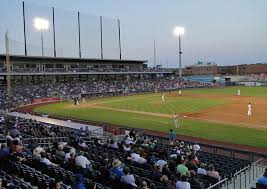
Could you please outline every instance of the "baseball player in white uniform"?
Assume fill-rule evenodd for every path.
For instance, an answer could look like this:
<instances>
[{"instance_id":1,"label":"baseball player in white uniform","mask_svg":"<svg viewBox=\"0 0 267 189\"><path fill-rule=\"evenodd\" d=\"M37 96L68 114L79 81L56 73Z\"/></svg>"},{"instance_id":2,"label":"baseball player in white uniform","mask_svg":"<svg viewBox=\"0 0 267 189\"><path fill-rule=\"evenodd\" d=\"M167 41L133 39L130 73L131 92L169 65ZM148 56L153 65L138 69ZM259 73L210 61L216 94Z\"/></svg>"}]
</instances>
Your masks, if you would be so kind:
<instances>
[{"instance_id":1,"label":"baseball player in white uniform","mask_svg":"<svg viewBox=\"0 0 267 189\"><path fill-rule=\"evenodd\" d=\"M240 90L238 88L237 93L237 95L240 96Z\"/></svg>"},{"instance_id":2,"label":"baseball player in white uniform","mask_svg":"<svg viewBox=\"0 0 267 189\"><path fill-rule=\"evenodd\" d=\"M162 102L165 102L165 95L163 93L162 98Z\"/></svg>"},{"instance_id":3,"label":"baseball player in white uniform","mask_svg":"<svg viewBox=\"0 0 267 189\"><path fill-rule=\"evenodd\" d=\"M174 124L176 129L179 128L179 118L177 113L175 113L174 116Z\"/></svg>"},{"instance_id":4,"label":"baseball player in white uniform","mask_svg":"<svg viewBox=\"0 0 267 189\"><path fill-rule=\"evenodd\" d=\"M179 93L179 97L180 96L182 95L182 91L180 89L178 93Z\"/></svg>"},{"instance_id":5,"label":"baseball player in white uniform","mask_svg":"<svg viewBox=\"0 0 267 189\"><path fill-rule=\"evenodd\" d=\"M252 106L250 102L249 101L248 108L248 116L251 116L252 114Z\"/></svg>"}]
</instances>

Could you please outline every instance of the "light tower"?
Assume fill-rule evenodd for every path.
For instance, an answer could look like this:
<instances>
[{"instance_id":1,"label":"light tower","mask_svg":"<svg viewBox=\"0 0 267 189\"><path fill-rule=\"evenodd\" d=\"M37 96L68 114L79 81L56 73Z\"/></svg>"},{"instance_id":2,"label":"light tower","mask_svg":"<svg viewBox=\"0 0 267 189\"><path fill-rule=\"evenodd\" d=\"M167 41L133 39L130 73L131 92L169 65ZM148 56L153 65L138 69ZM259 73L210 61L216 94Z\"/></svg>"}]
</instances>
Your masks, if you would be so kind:
<instances>
[{"instance_id":1,"label":"light tower","mask_svg":"<svg viewBox=\"0 0 267 189\"><path fill-rule=\"evenodd\" d=\"M182 53L181 48L181 35L183 35L185 31L184 27L176 26L173 31L174 36L178 37L179 41L179 77L182 77L182 68L181 63L182 65L181 61L181 57Z\"/></svg>"},{"instance_id":2,"label":"light tower","mask_svg":"<svg viewBox=\"0 0 267 189\"><path fill-rule=\"evenodd\" d=\"M49 21L47 19L36 17L33 22L34 22L34 26L39 32L40 30L41 38L41 44L42 56L44 56L43 40L43 32L48 30L49 28Z\"/></svg>"}]
</instances>

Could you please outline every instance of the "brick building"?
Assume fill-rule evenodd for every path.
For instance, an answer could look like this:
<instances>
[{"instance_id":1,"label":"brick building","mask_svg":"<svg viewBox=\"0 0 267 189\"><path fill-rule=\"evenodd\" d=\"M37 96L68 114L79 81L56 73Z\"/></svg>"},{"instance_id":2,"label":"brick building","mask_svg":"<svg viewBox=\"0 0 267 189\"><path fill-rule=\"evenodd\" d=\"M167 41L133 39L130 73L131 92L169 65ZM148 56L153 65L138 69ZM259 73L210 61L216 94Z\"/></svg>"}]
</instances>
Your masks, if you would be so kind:
<instances>
[{"instance_id":1,"label":"brick building","mask_svg":"<svg viewBox=\"0 0 267 189\"><path fill-rule=\"evenodd\" d=\"M267 74L267 63L247 64L239 65L223 66L219 66L214 63L215 64L199 64L199 63L192 66L189 66L183 69L183 75L187 76L190 75L238 75L259 74Z\"/></svg>"}]
</instances>

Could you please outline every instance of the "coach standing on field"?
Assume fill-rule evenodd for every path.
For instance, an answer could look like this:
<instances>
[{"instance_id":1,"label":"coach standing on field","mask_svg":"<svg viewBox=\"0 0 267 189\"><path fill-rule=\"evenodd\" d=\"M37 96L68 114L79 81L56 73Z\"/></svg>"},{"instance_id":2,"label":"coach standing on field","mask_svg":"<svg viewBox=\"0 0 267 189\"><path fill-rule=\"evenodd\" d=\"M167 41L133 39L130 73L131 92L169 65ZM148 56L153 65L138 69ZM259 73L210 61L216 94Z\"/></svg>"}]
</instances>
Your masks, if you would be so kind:
<instances>
[{"instance_id":1,"label":"coach standing on field","mask_svg":"<svg viewBox=\"0 0 267 189\"><path fill-rule=\"evenodd\" d=\"M174 124L176 129L179 128L179 118L177 113L175 113L174 116Z\"/></svg>"}]
</instances>

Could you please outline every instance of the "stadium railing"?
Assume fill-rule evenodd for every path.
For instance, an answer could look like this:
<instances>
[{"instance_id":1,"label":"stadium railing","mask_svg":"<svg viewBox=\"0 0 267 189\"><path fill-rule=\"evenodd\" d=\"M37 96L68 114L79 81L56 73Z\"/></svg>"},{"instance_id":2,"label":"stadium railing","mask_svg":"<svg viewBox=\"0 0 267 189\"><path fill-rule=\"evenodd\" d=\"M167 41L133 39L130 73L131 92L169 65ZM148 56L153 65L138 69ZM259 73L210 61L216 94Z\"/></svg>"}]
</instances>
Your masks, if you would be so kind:
<instances>
[{"instance_id":1,"label":"stadium railing","mask_svg":"<svg viewBox=\"0 0 267 189\"><path fill-rule=\"evenodd\" d=\"M222 180L207 188L208 189L215 189L216 187L216 189L221 187L223 185L228 184L228 178L226 178Z\"/></svg>"},{"instance_id":2,"label":"stadium railing","mask_svg":"<svg viewBox=\"0 0 267 189\"><path fill-rule=\"evenodd\" d=\"M226 181L231 183L227 183L227 187L224 188L240 189L247 188L251 186L251 184L255 183L255 180L258 179L259 175L260 177L264 171L265 167L264 166L264 159L262 158L260 158L249 166L246 167L235 173L231 179L231 180Z\"/></svg>"}]
</instances>

